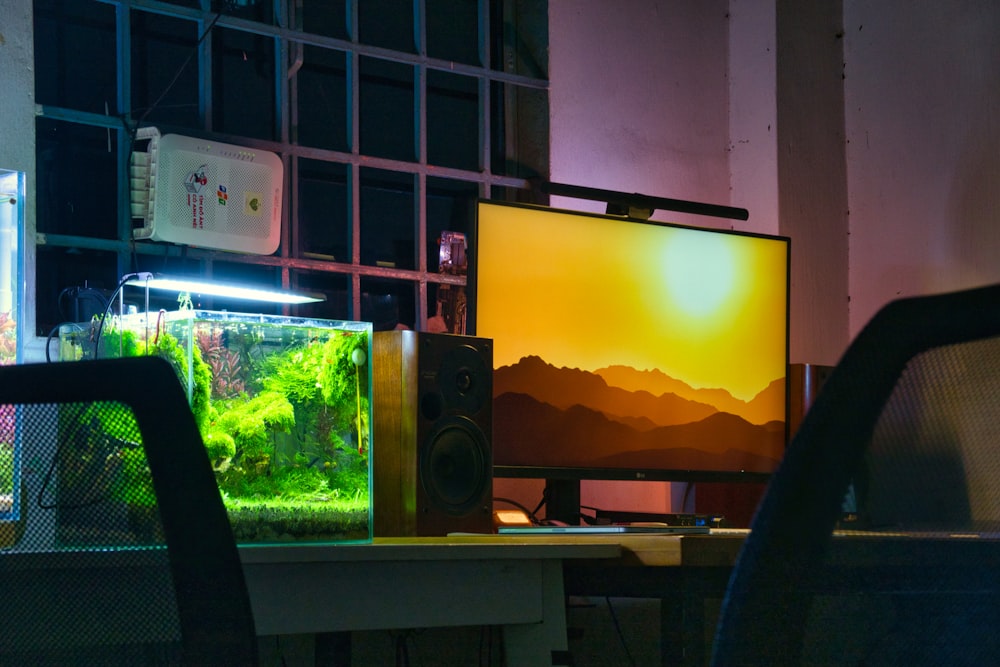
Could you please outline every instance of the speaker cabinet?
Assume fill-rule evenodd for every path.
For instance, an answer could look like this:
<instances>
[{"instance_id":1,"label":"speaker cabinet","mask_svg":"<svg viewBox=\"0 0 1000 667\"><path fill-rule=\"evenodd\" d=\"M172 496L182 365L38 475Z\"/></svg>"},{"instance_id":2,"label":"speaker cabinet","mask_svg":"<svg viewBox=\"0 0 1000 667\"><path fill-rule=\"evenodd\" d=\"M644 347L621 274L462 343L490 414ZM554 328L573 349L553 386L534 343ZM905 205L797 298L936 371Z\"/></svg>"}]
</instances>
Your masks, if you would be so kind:
<instances>
[{"instance_id":1,"label":"speaker cabinet","mask_svg":"<svg viewBox=\"0 0 1000 667\"><path fill-rule=\"evenodd\" d=\"M789 368L789 379L788 432L790 438L796 433L805 415L814 401L826 379L833 370L833 365L801 364L791 364Z\"/></svg>"},{"instance_id":2,"label":"speaker cabinet","mask_svg":"<svg viewBox=\"0 0 1000 667\"><path fill-rule=\"evenodd\" d=\"M404 331L375 332L373 336L372 398L373 440L373 531L376 536L439 536L454 532L492 532L492 340L458 335Z\"/></svg>"}]
</instances>

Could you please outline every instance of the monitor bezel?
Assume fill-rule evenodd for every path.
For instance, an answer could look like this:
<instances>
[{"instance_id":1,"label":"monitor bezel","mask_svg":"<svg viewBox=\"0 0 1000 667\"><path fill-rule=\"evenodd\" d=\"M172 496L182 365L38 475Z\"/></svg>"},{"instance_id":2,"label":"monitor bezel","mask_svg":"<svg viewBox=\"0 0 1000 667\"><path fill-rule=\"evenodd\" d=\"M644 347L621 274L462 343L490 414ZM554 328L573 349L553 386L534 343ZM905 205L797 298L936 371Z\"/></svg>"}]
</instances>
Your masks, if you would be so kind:
<instances>
[{"instance_id":1,"label":"monitor bezel","mask_svg":"<svg viewBox=\"0 0 1000 667\"><path fill-rule=\"evenodd\" d=\"M767 239L784 243L786 248L784 365L785 379L784 441L786 448L789 441L790 369L789 357L791 304L791 237L732 229L699 226L611 215L532 204L484 199L478 199L475 205L474 218L468 242L467 311L467 334L478 335L476 330L478 299L477 291L478 281L480 211L483 204L608 220L625 224L637 224L702 231L710 233ZM518 479L542 479L565 483L591 480L610 481L707 482L761 483L769 480L773 472L737 470L663 469L601 467L504 465L493 464L494 477Z\"/></svg>"}]
</instances>

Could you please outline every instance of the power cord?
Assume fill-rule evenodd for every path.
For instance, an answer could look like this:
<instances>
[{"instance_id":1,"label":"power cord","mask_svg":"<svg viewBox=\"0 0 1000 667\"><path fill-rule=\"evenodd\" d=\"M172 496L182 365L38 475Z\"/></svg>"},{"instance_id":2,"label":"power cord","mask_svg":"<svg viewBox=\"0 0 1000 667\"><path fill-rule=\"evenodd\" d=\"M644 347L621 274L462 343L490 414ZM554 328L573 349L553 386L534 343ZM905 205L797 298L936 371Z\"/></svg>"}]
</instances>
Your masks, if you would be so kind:
<instances>
[{"instance_id":1,"label":"power cord","mask_svg":"<svg viewBox=\"0 0 1000 667\"><path fill-rule=\"evenodd\" d=\"M635 666L636 664L634 659L625 640L624 634L622 630L618 616L610 597L605 597L606 604L614 626L616 634L628 660L629 665Z\"/></svg>"}]
</instances>

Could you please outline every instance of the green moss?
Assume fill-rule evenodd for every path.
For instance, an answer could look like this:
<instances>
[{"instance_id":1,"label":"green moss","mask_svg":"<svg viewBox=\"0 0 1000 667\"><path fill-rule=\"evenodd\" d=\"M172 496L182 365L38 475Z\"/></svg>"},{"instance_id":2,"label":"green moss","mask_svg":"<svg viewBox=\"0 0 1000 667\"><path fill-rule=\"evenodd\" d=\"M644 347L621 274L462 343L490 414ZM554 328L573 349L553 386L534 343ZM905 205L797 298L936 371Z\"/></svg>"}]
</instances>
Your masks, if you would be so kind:
<instances>
[{"instance_id":1,"label":"green moss","mask_svg":"<svg viewBox=\"0 0 1000 667\"><path fill-rule=\"evenodd\" d=\"M124 358L144 355L144 346L140 346L135 333L128 329L121 329L116 317L111 317L106 323L102 331L99 352L101 358ZM100 325L100 320L95 316L91 326L96 330Z\"/></svg>"},{"instance_id":2,"label":"green moss","mask_svg":"<svg viewBox=\"0 0 1000 667\"><path fill-rule=\"evenodd\" d=\"M235 456L236 452L235 440L227 433L217 430L213 430L204 435L203 439L206 450L214 468L218 469L224 465Z\"/></svg>"},{"instance_id":3,"label":"green moss","mask_svg":"<svg viewBox=\"0 0 1000 667\"><path fill-rule=\"evenodd\" d=\"M13 444L0 442L0 493L8 494L13 492L14 486L14 463L15 461Z\"/></svg>"},{"instance_id":4,"label":"green moss","mask_svg":"<svg viewBox=\"0 0 1000 667\"><path fill-rule=\"evenodd\" d=\"M192 361L191 377L192 383L190 401L191 409L200 430L204 433L209 421L212 375L211 368L204 360L198 347L193 345L191 357ZM187 386L189 381L188 355L186 349L182 347L176 337L166 332L159 332L149 352L166 359L174 369L183 386Z\"/></svg>"},{"instance_id":5,"label":"green moss","mask_svg":"<svg viewBox=\"0 0 1000 667\"><path fill-rule=\"evenodd\" d=\"M268 462L273 453L274 445L273 436L274 432L288 432L294 427L295 421L294 408L282 394L272 391L265 391L248 400L238 399L216 402L215 407L218 416L212 425L212 430L225 432L231 436L235 444L235 458L244 463L252 463L256 465Z\"/></svg>"},{"instance_id":6,"label":"green moss","mask_svg":"<svg viewBox=\"0 0 1000 667\"><path fill-rule=\"evenodd\" d=\"M118 455L120 462L120 468L112 489L112 496L131 505L143 507L154 507L157 503L151 475L145 453L141 446L120 448Z\"/></svg>"}]
</instances>

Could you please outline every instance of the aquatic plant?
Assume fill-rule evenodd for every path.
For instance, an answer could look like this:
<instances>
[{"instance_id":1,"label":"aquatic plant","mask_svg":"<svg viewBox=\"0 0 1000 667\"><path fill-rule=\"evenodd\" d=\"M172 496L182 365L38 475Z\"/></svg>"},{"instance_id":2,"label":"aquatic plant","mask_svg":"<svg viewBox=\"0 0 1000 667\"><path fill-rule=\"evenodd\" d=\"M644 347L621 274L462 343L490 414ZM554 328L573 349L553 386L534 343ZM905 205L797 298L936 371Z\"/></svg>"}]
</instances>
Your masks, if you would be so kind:
<instances>
[{"instance_id":1,"label":"aquatic plant","mask_svg":"<svg viewBox=\"0 0 1000 667\"><path fill-rule=\"evenodd\" d=\"M119 450L118 455L120 462L119 472L112 487L112 497L131 505L142 507L156 507L156 497L151 474L144 450L141 445L124 446Z\"/></svg>"},{"instance_id":2,"label":"aquatic plant","mask_svg":"<svg viewBox=\"0 0 1000 667\"><path fill-rule=\"evenodd\" d=\"M14 487L14 450L12 444L0 442L0 494L9 494L13 493Z\"/></svg>"},{"instance_id":3,"label":"aquatic plant","mask_svg":"<svg viewBox=\"0 0 1000 667\"><path fill-rule=\"evenodd\" d=\"M211 430L203 436L204 446L214 469L220 471L227 469L232 459L236 453L236 446L234 438L227 433L220 430Z\"/></svg>"},{"instance_id":4,"label":"aquatic plant","mask_svg":"<svg viewBox=\"0 0 1000 667\"><path fill-rule=\"evenodd\" d=\"M203 357L211 368L212 380L211 390L214 397L219 398L232 398L246 391L246 385L241 375L242 369L239 352L228 349L223 343L223 331L217 328L209 332L199 330L196 335L196 341Z\"/></svg>"},{"instance_id":5,"label":"aquatic plant","mask_svg":"<svg viewBox=\"0 0 1000 667\"><path fill-rule=\"evenodd\" d=\"M256 470L263 470L269 466L273 452L273 432L289 432L295 424L294 408L282 394L272 391L265 391L247 400L237 399L218 402L214 405L217 415L210 427L210 431L219 431L229 434L235 442L234 462L245 468L249 467Z\"/></svg>"},{"instance_id":6,"label":"aquatic plant","mask_svg":"<svg viewBox=\"0 0 1000 667\"><path fill-rule=\"evenodd\" d=\"M191 353L192 364L191 373L192 385L189 400L193 415L200 431L205 434L209 420L211 405L212 370L203 359L200 351L196 345ZM189 380L188 355L175 336L165 331L158 331L150 349L150 353L164 358L174 369L179 379L184 386L188 385Z\"/></svg>"},{"instance_id":7,"label":"aquatic plant","mask_svg":"<svg viewBox=\"0 0 1000 667\"><path fill-rule=\"evenodd\" d=\"M17 342L16 337L16 322L11 312L0 312L0 365L14 364L16 357Z\"/></svg>"},{"instance_id":8,"label":"aquatic plant","mask_svg":"<svg viewBox=\"0 0 1000 667\"><path fill-rule=\"evenodd\" d=\"M58 438L60 448L56 461L58 465L58 486L49 489L58 491L58 505L62 507L80 507L111 498L125 502L129 501L129 485L135 484L141 487L143 483L136 464L128 472L134 476L129 480L122 477L123 451L129 449L137 451L145 466L145 458L138 426L131 408L116 402L96 402L81 404L72 404L59 411ZM148 489L152 489L147 469ZM46 477L45 486L51 481ZM141 488L135 493L142 494Z\"/></svg>"},{"instance_id":9,"label":"aquatic plant","mask_svg":"<svg viewBox=\"0 0 1000 667\"><path fill-rule=\"evenodd\" d=\"M101 358L112 358L140 356L145 354L144 346L141 345L134 331L121 326L121 322L117 316L108 316L101 327L102 318L95 315L92 319L90 325L90 339L92 343L100 331L101 340L97 347L97 351Z\"/></svg>"},{"instance_id":10,"label":"aquatic plant","mask_svg":"<svg viewBox=\"0 0 1000 667\"><path fill-rule=\"evenodd\" d=\"M351 357L355 350L367 351L367 333L337 332L325 341L317 341L270 356L264 361L260 383L266 390L285 395L294 407L296 449L281 464L310 466L324 473L331 489L362 489L366 499L368 487L368 461L366 456L369 424L367 373L362 373Z\"/></svg>"},{"instance_id":11,"label":"aquatic plant","mask_svg":"<svg viewBox=\"0 0 1000 667\"><path fill-rule=\"evenodd\" d=\"M327 507L276 507L272 505L234 506L226 504L235 539L243 543L284 543L296 541L361 541L370 539L368 510L367 506L358 509L348 510Z\"/></svg>"}]
</instances>

